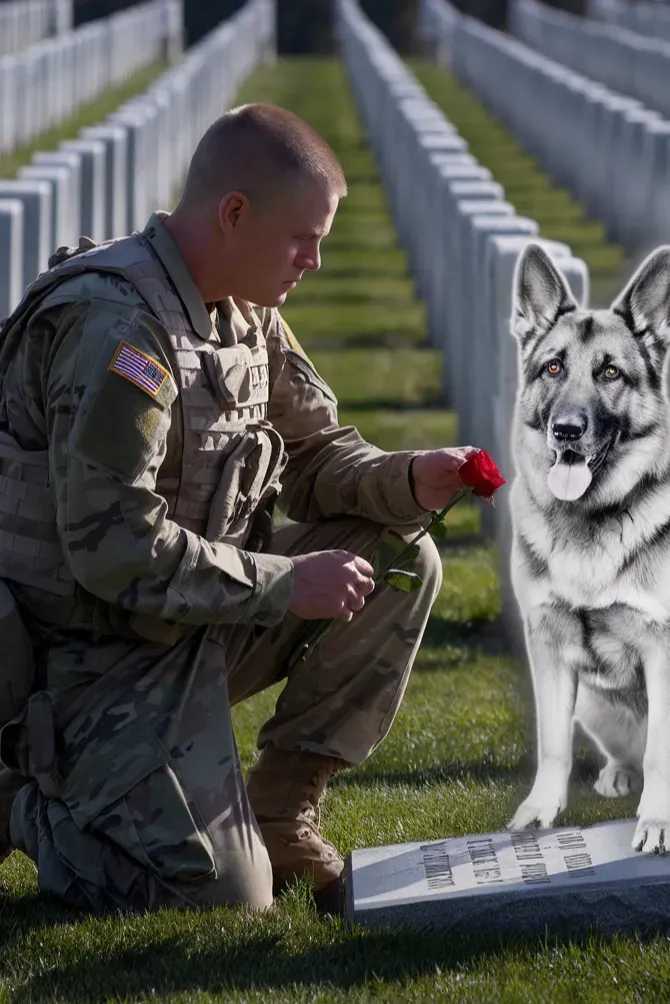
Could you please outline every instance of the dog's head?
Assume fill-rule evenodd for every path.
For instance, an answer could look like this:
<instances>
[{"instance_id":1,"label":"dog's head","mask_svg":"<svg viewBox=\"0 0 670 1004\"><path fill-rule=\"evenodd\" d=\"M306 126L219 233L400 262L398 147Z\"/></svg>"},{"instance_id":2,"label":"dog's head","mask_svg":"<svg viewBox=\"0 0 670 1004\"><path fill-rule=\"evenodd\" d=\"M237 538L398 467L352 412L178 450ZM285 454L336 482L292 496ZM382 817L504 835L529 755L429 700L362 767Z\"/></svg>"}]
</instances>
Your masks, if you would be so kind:
<instances>
[{"instance_id":1,"label":"dog's head","mask_svg":"<svg viewBox=\"0 0 670 1004\"><path fill-rule=\"evenodd\" d=\"M540 491L547 501L556 499L590 509L614 505L644 479L660 473L666 467L670 437L670 405L667 392L666 367L670 337L670 247L664 245L649 255L608 310L590 310L579 307L558 267L540 246L530 243L518 260L514 282L512 331L519 344L519 367L514 452L520 470L541 479L543 487Z\"/></svg>"}]
</instances>

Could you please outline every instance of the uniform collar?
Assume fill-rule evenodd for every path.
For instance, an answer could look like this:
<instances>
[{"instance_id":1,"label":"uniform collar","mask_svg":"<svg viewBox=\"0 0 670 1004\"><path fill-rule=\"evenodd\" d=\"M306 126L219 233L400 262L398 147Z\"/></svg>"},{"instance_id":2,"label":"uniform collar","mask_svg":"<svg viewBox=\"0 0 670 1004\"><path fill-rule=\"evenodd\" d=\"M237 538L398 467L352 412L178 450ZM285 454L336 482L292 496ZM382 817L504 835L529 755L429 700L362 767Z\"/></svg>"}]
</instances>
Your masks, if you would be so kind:
<instances>
[{"instance_id":1,"label":"uniform collar","mask_svg":"<svg viewBox=\"0 0 670 1004\"><path fill-rule=\"evenodd\" d=\"M249 333L250 328L259 328L258 319L254 314L249 304L233 297L228 297L227 299L217 302L216 306L221 320L228 330L227 334L233 344L245 340ZM222 341L226 341L226 337L222 337Z\"/></svg>"},{"instance_id":2,"label":"uniform collar","mask_svg":"<svg viewBox=\"0 0 670 1004\"><path fill-rule=\"evenodd\" d=\"M170 235L163 225L163 221L168 217L169 213L157 211L151 214L143 233L157 255L173 283L188 315L194 330L204 340L210 340L216 336L210 314L188 270L184 261Z\"/></svg>"}]
</instances>

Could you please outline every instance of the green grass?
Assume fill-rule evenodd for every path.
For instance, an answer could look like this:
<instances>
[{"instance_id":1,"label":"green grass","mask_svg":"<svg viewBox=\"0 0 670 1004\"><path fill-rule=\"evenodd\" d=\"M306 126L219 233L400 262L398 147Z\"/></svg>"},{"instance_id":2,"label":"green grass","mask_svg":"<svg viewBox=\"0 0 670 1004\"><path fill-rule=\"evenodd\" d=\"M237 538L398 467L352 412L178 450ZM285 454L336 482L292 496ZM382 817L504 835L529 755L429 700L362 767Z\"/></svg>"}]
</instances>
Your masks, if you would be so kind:
<instances>
[{"instance_id":1,"label":"green grass","mask_svg":"<svg viewBox=\"0 0 670 1004\"><path fill-rule=\"evenodd\" d=\"M519 215L531 217L539 224L541 237L562 241L570 245L574 255L584 259L588 266L590 275L590 304L597 307L608 306L625 281L628 267L624 251L620 246L608 241L603 223L586 218L583 207L574 200L567 191L554 185L543 173L539 164L522 150L500 122L464 87L445 69L424 59L411 59L409 65L429 95L444 111L446 115L469 145L470 151L483 165L490 169L495 180L503 186L508 200L513 203Z\"/></svg>"},{"instance_id":2,"label":"green grass","mask_svg":"<svg viewBox=\"0 0 670 1004\"><path fill-rule=\"evenodd\" d=\"M163 62L158 61L139 71L119 86L107 90L94 101L82 107L74 117L66 120L53 129L35 138L29 145L19 148L11 154L0 157L0 178L13 178L19 169L29 163L34 153L43 150L54 150L63 140L75 137L82 128L98 124L127 100L145 91L149 86L166 68Z\"/></svg>"},{"instance_id":3,"label":"green grass","mask_svg":"<svg viewBox=\"0 0 670 1004\"><path fill-rule=\"evenodd\" d=\"M420 351L403 348L391 350L383 348L368 349L326 350L317 348L310 352L310 357L317 370L325 376L333 388L338 387L340 411L353 407L367 411L388 408L415 408L425 404L436 405L442 402L440 363L441 352L435 349ZM404 422L410 423L414 416L401 413Z\"/></svg>"},{"instance_id":4,"label":"green grass","mask_svg":"<svg viewBox=\"0 0 670 1004\"><path fill-rule=\"evenodd\" d=\"M317 914L305 886L295 886L262 918L239 909L184 913L169 911L122 920L83 917L37 899L35 873L27 859L16 852L0 870L0 1003L137 1001L301 1004L426 1002L587 1004L667 1000L670 996L670 950L666 938L593 938L581 944L537 938L485 937L347 929L341 917ZM531 773L528 683L508 654L501 630L496 553L480 534L480 503L460 504L449 517L449 536L442 546L444 584L434 606L401 710L386 740L361 767L337 776L328 790L322 814L323 830L345 854L361 846L428 839L500 828L527 790ZM356 213L347 214L351 246L341 249L341 270L332 270L325 250L323 269L291 293L287 316L341 402L341 423L354 423L368 440L389 450L456 444L458 432L455 414L441 409L440 355L436 350L386 346L384 333L417 308L409 280L399 286L394 264L363 276L354 264L380 253L366 243L366 228L355 226ZM355 202L380 205L373 161L366 150L342 69L332 60L281 59L276 69L257 72L238 95L239 101L266 100L297 110L327 137L342 158ZM599 799L592 791L593 762L581 757L565 822L582 824L633 814L634 802ZM273 710L281 684L234 708L233 715L243 767L253 762L258 727ZM336 335L330 306L347 305L337 316L341 349L317 345ZM348 347L362 329L375 334L369 348ZM377 207L374 226L388 231L391 223Z\"/></svg>"},{"instance_id":5,"label":"green grass","mask_svg":"<svg viewBox=\"0 0 670 1004\"><path fill-rule=\"evenodd\" d=\"M375 300L364 305L330 301L320 306L310 303L304 305L297 302L282 309L282 313L295 331L301 331L299 338L305 350L326 343L375 346L396 344L400 347L425 339L425 307L419 303L395 302L393 310L379 311Z\"/></svg>"}]
</instances>

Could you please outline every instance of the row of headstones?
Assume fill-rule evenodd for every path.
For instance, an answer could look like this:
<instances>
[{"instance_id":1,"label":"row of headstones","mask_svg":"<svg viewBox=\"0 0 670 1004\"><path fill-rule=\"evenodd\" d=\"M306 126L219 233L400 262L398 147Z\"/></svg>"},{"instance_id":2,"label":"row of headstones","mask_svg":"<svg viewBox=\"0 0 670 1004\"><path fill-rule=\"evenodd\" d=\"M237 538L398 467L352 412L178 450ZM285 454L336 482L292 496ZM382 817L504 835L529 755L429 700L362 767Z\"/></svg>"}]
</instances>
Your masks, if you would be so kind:
<instances>
[{"instance_id":1,"label":"row of headstones","mask_svg":"<svg viewBox=\"0 0 670 1004\"><path fill-rule=\"evenodd\" d=\"M536 240L556 258L580 302L587 302L589 279L586 262L573 256L567 244L541 239L536 221L519 215L487 168L476 161L462 137L353 0L338 0L336 7L338 42L377 162L396 228L419 292L427 306L431 342L443 351L443 384L446 398L459 417L459 442L483 448L493 456L509 482L514 477L510 434L517 387L517 346L510 332L513 278L517 258L529 240ZM509 575L511 528L506 494L495 508L483 507L483 530L498 541L504 609L508 624L518 626Z\"/></svg>"},{"instance_id":2,"label":"row of headstones","mask_svg":"<svg viewBox=\"0 0 670 1004\"><path fill-rule=\"evenodd\" d=\"M37 152L14 180L0 180L0 320L16 307L26 286L48 267L48 258L60 245L77 243L81 234L97 242L124 235L143 226L154 208L169 207L176 186L182 181L195 146L212 121L227 109L239 86L260 61L273 59L276 49L273 0L251 0L237 13L188 50L182 62L162 74L145 93L126 102L100 124L80 130L78 138L61 142L57 149Z\"/></svg>"},{"instance_id":3,"label":"row of headstones","mask_svg":"<svg viewBox=\"0 0 670 1004\"><path fill-rule=\"evenodd\" d=\"M585 11L587 17L609 23L643 35L670 41L670 8L662 3L637 0L633 4L627 0L586 0Z\"/></svg>"},{"instance_id":4,"label":"row of headstones","mask_svg":"<svg viewBox=\"0 0 670 1004\"><path fill-rule=\"evenodd\" d=\"M670 122L634 98L623 96L539 53L517 40L468 17L460 16L453 30L451 41L451 70L510 130L522 147L536 158L553 181L569 190L576 200L583 204L592 218L603 221L609 238L621 244L633 259L641 259L645 254L670 238L670 191L667 182L670 171Z\"/></svg>"},{"instance_id":5,"label":"row of headstones","mask_svg":"<svg viewBox=\"0 0 670 1004\"><path fill-rule=\"evenodd\" d=\"M121 83L144 66L181 50L182 0L150 0L131 8L86 24L76 29L36 43L21 53L0 57L0 155L11 153L72 116L84 105L96 99L108 88Z\"/></svg>"},{"instance_id":6,"label":"row of headstones","mask_svg":"<svg viewBox=\"0 0 670 1004\"><path fill-rule=\"evenodd\" d=\"M634 98L666 115L670 115L670 42L646 36L618 27L579 17L565 11L552 8L536 0L508 0L508 29L515 35L541 53L621 93Z\"/></svg>"},{"instance_id":7,"label":"row of headstones","mask_svg":"<svg viewBox=\"0 0 670 1004\"><path fill-rule=\"evenodd\" d=\"M56 35L71 29L73 20L73 0L11 0L0 5L0 55L15 53L51 35Z\"/></svg>"},{"instance_id":8,"label":"row of headstones","mask_svg":"<svg viewBox=\"0 0 670 1004\"><path fill-rule=\"evenodd\" d=\"M417 22L417 34L421 45L424 52L428 52L442 63L450 64L452 58L453 36L455 28L461 16L460 11L450 3L444 3L439 0L420 0L419 4Z\"/></svg>"}]
</instances>

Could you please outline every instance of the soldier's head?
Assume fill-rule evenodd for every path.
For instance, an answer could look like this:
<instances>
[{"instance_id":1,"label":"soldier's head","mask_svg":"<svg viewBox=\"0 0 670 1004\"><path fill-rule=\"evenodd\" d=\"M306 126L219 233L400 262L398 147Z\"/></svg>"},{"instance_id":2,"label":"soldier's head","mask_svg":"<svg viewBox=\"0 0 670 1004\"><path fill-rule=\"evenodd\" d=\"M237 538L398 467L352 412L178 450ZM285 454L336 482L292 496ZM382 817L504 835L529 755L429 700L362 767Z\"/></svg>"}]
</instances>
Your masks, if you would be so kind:
<instances>
[{"instance_id":1,"label":"soldier's head","mask_svg":"<svg viewBox=\"0 0 670 1004\"><path fill-rule=\"evenodd\" d=\"M212 124L200 141L191 160L181 200L166 224L175 240L206 302L233 295L263 306L279 306L305 271L320 268L320 242L329 232L340 199L348 193L343 171L330 145L311 127L291 111L265 104L251 104L232 109Z\"/></svg>"}]
</instances>

